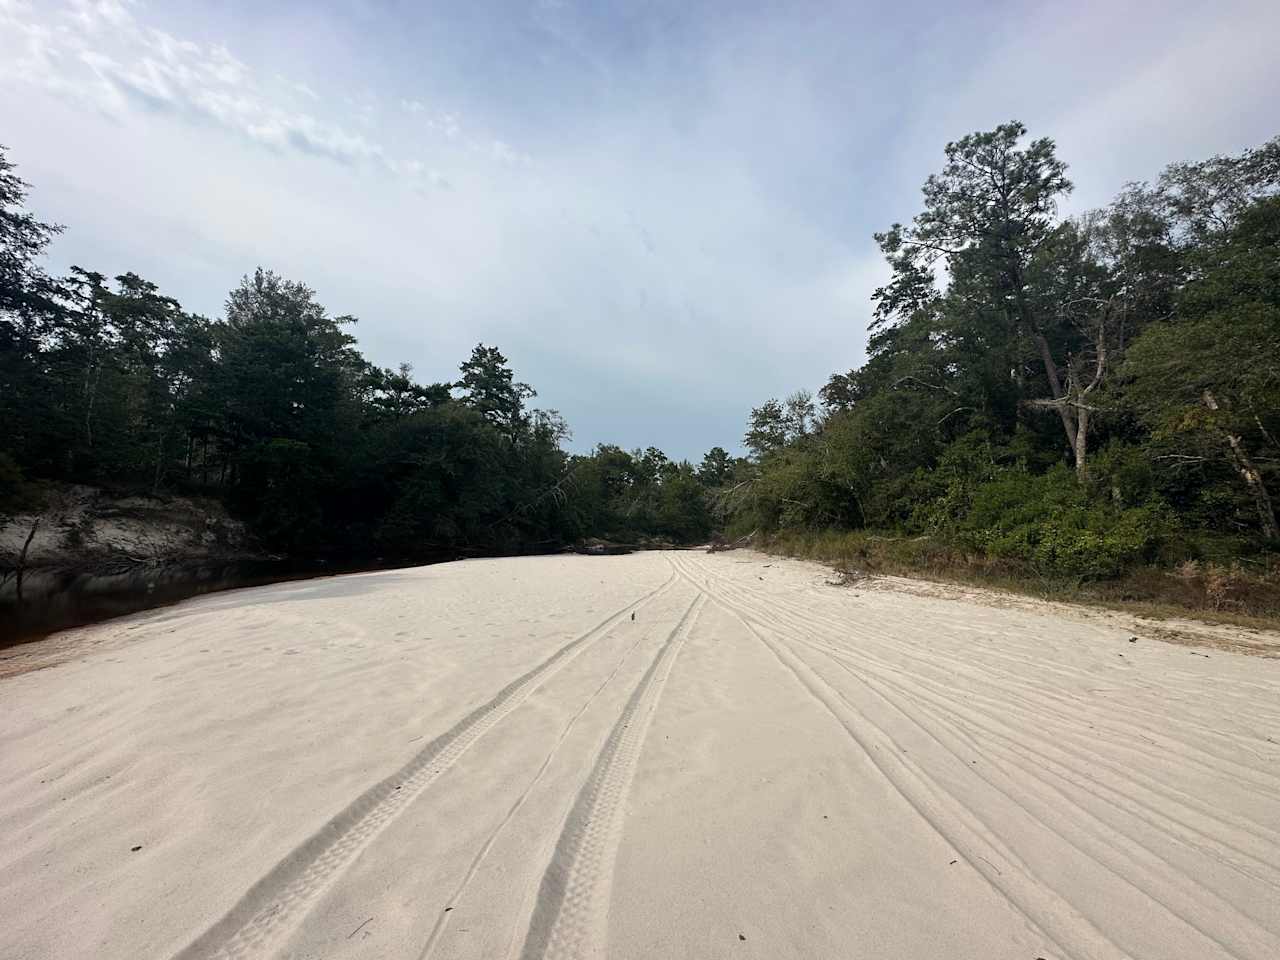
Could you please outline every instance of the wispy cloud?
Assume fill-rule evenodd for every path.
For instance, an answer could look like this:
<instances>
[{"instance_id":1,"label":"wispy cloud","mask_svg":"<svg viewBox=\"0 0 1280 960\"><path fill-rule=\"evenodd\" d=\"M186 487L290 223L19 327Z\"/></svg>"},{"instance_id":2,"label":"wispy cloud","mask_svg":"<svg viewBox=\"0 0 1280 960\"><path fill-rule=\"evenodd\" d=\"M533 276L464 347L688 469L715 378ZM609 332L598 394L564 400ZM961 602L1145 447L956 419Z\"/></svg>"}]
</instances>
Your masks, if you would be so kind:
<instances>
[{"instance_id":1,"label":"wispy cloud","mask_svg":"<svg viewBox=\"0 0 1280 960\"><path fill-rule=\"evenodd\" d=\"M369 164L394 174L404 173L417 185L425 177L408 162L398 162L380 142L332 117L320 117L315 111L325 105L320 94L307 84L276 74L273 82L266 82L222 44L200 44L142 24L128 5L117 0L75 0L52 14L20 0L0 0L0 23L11 33L7 46L9 69L0 67L0 77L10 84L30 84L119 118L133 109L166 113L191 121L212 122L254 143L276 150L290 150L347 165ZM445 111L430 112L419 100L403 99L402 106L410 114L423 114L426 129L504 164L518 164L528 159L499 138L484 140L464 134L455 114ZM369 127L375 106L367 101L353 106L354 123ZM310 110L297 110L290 94L299 94L313 103ZM424 179L437 186L447 186L448 180L436 170Z\"/></svg>"}]
</instances>

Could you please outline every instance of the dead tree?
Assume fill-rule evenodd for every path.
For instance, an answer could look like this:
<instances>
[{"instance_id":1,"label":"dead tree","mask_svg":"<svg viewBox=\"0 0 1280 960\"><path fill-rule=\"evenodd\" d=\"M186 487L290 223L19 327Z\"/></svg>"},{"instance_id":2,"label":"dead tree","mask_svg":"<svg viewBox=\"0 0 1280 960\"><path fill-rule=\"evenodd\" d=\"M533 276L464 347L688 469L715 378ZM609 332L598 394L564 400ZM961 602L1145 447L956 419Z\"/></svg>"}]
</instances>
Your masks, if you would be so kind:
<instances>
[{"instance_id":1,"label":"dead tree","mask_svg":"<svg viewBox=\"0 0 1280 960\"><path fill-rule=\"evenodd\" d=\"M23 580L26 564L27 555L32 541L37 531L41 518L37 516L16 559L15 567L12 572L15 578L15 588L18 605L23 602ZM8 579L9 574L7 572L0 584Z\"/></svg>"},{"instance_id":2,"label":"dead tree","mask_svg":"<svg viewBox=\"0 0 1280 960\"><path fill-rule=\"evenodd\" d=\"M1067 303L1064 308L1068 311L1077 304L1088 303L1095 306L1094 317L1073 324L1088 340L1093 362L1077 354L1069 354L1067 358L1065 384L1046 338L1041 332L1036 334L1037 344L1053 397L1029 401L1035 408L1056 410L1062 422L1068 446L1073 455L1077 477L1082 480L1087 479L1088 438L1091 416L1101 410L1089 398L1103 382L1108 370L1108 335L1112 317L1112 301L1094 298L1085 298Z\"/></svg>"},{"instance_id":3,"label":"dead tree","mask_svg":"<svg viewBox=\"0 0 1280 960\"><path fill-rule=\"evenodd\" d=\"M1280 532L1273 503L1260 471L1249 454L1240 436L1222 426L1216 429L1227 448L1228 458L1244 480L1254 500L1264 537L1269 540L1280 540ZM1216 414L1221 407L1213 392L1205 388L1201 398L1205 407Z\"/></svg>"}]
</instances>

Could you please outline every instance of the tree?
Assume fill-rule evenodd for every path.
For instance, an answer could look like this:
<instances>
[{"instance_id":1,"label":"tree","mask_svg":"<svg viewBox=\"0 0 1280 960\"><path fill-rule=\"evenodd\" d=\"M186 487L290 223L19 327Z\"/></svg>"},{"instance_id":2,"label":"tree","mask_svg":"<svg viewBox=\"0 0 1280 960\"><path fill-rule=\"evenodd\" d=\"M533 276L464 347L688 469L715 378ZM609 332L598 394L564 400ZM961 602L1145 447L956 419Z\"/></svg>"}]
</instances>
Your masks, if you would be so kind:
<instances>
[{"instance_id":1,"label":"tree","mask_svg":"<svg viewBox=\"0 0 1280 960\"><path fill-rule=\"evenodd\" d=\"M423 386L412 379L413 367L408 363L401 363L397 369L370 367L368 371L369 403L379 414L395 419L407 417L450 400L451 384L434 384Z\"/></svg>"},{"instance_id":2,"label":"tree","mask_svg":"<svg viewBox=\"0 0 1280 960\"><path fill-rule=\"evenodd\" d=\"M697 478L704 486L713 487L719 487L729 482L733 478L734 466L733 461L729 454L722 447L714 446L705 455L697 471Z\"/></svg>"},{"instance_id":3,"label":"tree","mask_svg":"<svg viewBox=\"0 0 1280 960\"><path fill-rule=\"evenodd\" d=\"M908 226L897 224L875 236L894 273L890 282L876 291L873 328L906 322L937 309L941 298L935 283L935 269L945 266L954 284L961 284L970 298L977 294L1004 328L1007 352L1015 356L1022 341L1034 346L1049 390L1047 400L1059 414L1068 447L1076 458L1078 472L1084 474L1087 421L1078 374L1068 360L1065 378L1050 340L1060 319L1052 305L1036 295L1037 268L1045 264L1044 248L1056 238L1057 201L1073 189L1051 138L1040 138L1023 147L1019 145L1027 130L1020 122L1010 122L991 131L971 134L945 147L947 161L941 173L929 176L923 189L924 209Z\"/></svg>"},{"instance_id":4,"label":"tree","mask_svg":"<svg viewBox=\"0 0 1280 960\"><path fill-rule=\"evenodd\" d=\"M1116 339L1117 314L1113 282L1093 249L1100 239L1097 216L1061 225L1032 261L1032 275L1037 279L1033 292L1046 314L1056 313L1050 326L1055 338L1065 352L1065 360L1059 367L1053 349L1043 353L1047 371L1059 370L1063 379L1051 397L1029 400L1031 406L1057 412L1063 420L1078 479L1086 479L1091 416L1100 410L1094 399L1109 370L1111 342ZM1037 343L1047 344L1049 338L1039 333Z\"/></svg>"},{"instance_id":5,"label":"tree","mask_svg":"<svg viewBox=\"0 0 1280 960\"><path fill-rule=\"evenodd\" d=\"M51 390L43 350L51 328L62 319L64 291L59 283L48 276L40 262L49 245L64 227L42 221L25 208L30 186L17 175L4 147L0 145L0 420L3 424L4 446L23 469L43 472L54 469L56 461L65 455L65 435L57 398Z\"/></svg>"},{"instance_id":6,"label":"tree","mask_svg":"<svg viewBox=\"0 0 1280 960\"><path fill-rule=\"evenodd\" d=\"M460 366L462 377L454 386L463 392L463 401L481 413L484 418L510 437L516 437L528 424L524 414L524 402L537 394L527 383L516 382L507 360L496 347L488 347L481 343L474 348L470 358Z\"/></svg>"},{"instance_id":7,"label":"tree","mask_svg":"<svg viewBox=\"0 0 1280 960\"><path fill-rule=\"evenodd\" d=\"M792 440L807 436L815 424L816 414L812 394L806 390L798 390L786 397L784 413L784 422L788 438Z\"/></svg>"},{"instance_id":8,"label":"tree","mask_svg":"<svg viewBox=\"0 0 1280 960\"><path fill-rule=\"evenodd\" d=\"M40 262L52 240L65 229L61 225L43 222L25 208L30 186L15 173L15 165L8 160L6 148L0 144L0 348L12 349L22 346L29 350L40 331L40 321L50 313L56 313L62 292L57 282L48 277Z\"/></svg>"},{"instance_id":9,"label":"tree","mask_svg":"<svg viewBox=\"0 0 1280 960\"><path fill-rule=\"evenodd\" d=\"M356 339L342 328L356 321L351 316L330 317L311 289L260 267L230 292L226 304L226 321L219 332L219 389L230 443L237 448L273 437L315 442L332 434L344 398L353 388L363 362L353 348Z\"/></svg>"},{"instance_id":10,"label":"tree","mask_svg":"<svg viewBox=\"0 0 1280 960\"><path fill-rule=\"evenodd\" d=\"M1167 458L1183 463L1218 457L1225 459L1240 478L1253 503L1263 537L1276 541L1280 536L1267 468L1280 458L1280 383L1276 376L1276 358L1280 356L1280 198L1270 196L1243 211L1228 233L1199 246L1191 257L1193 279L1181 293L1175 318L1149 326L1131 347L1126 368L1126 398L1135 405L1157 438L1174 441L1178 449Z\"/></svg>"},{"instance_id":11,"label":"tree","mask_svg":"<svg viewBox=\"0 0 1280 960\"><path fill-rule=\"evenodd\" d=\"M330 315L311 288L259 267L229 293L221 320L194 317L152 283L131 272L114 277L76 266L64 281L45 275L39 259L58 230L24 210L27 188L0 151L0 488L0 503L10 507L40 493L28 478L105 484L157 492L192 483L225 499L267 547L293 555L324 554L357 560L381 554L410 559L554 549L568 540L605 532L625 538L705 536L707 518L701 487L688 463L674 463L655 447L633 453L602 446L589 457L570 457L561 449L570 428L557 411L526 408L534 389L518 381L498 348L478 344L455 383L420 384L408 364L381 369L361 356L348 329L354 318Z\"/></svg>"},{"instance_id":12,"label":"tree","mask_svg":"<svg viewBox=\"0 0 1280 960\"><path fill-rule=\"evenodd\" d=\"M1216 156L1200 162L1170 164L1161 175L1156 195L1174 229L1177 242L1184 247L1192 247L1230 232L1247 210L1260 200L1276 195L1280 185L1280 135L1260 147L1247 150L1237 156Z\"/></svg>"},{"instance_id":13,"label":"tree","mask_svg":"<svg viewBox=\"0 0 1280 960\"><path fill-rule=\"evenodd\" d=\"M663 482L676 468L676 464L672 463L665 453L656 447L650 446L643 451L637 450L633 453L633 458L636 463L639 482L644 485L658 484Z\"/></svg>"},{"instance_id":14,"label":"tree","mask_svg":"<svg viewBox=\"0 0 1280 960\"><path fill-rule=\"evenodd\" d=\"M771 399L751 411L748 430L744 437L744 444L758 462L770 453L783 447L788 440L788 429L786 412L782 404L776 399Z\"/></svg>"}]
</instances>

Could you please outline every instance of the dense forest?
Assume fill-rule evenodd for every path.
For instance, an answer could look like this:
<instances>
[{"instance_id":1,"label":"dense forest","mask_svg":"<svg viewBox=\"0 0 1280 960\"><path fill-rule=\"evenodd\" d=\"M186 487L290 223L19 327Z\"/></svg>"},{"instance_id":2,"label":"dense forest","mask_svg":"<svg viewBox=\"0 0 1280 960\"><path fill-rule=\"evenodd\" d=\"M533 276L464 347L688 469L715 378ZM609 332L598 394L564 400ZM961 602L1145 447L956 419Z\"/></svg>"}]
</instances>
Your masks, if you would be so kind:
<instances>
[{"instance_id":1,"label":"dense forest","mask_svg":"<svg viewBox=\"0 0 1280 960\"><path fill-rule=\"evenodd\" d=\"M583 539L703 541L712 533L706 486L721 479L715 455L709 472L671 461L657 449L631 452L603 445L589 456L571 456L561 448L569 429L557 412L532 408L533 388L517 380L499 349L479 344L461 364L456 382L416 383L408 365L382 370L362 357L350 330L356 318L330 315L308 286L259 268L226 296L224 316L212 319L187 312L154 284L130 272L114 279L78 266L66 278L48 276L41 257L60 230L25 209L28 186L0 152L0 512L32 508L41 481L71 481L126 491L202 493L215 496L245 520L266 548L290 555L327 556L350 562L376 557L406 560L553 549Z\"/></svg>"},{"instance_id":2,"label":"dense forest","mask_svg":"<svg viewBox=\"0 0 1280 960\"><path fill-rule=\"evenodd\" d=\"M569 427L557 412L530 406L535 396L494 346L478 345L451 382L420 384L409 366L378 368L359 353L348 316L331 316L308 286L260 268L229 292L221 318L196 316L135 273L113 278L76 266L66 278L48 275L42 259L60 230L26 209L27 186L0 150L0 512L29 508L44 481L67 481L149 492L198 492L218 497L271 549L292 555L404 559L549 550L592 537L629 541L847 536L843 543L911 543L901 558L946 557L1026 576L1103 580L1158 567L1229 566L1251 576L1276 579L1280 412L1280 138L1236 156L1170 165L1155 182L1130 184L1107 207L1069 218L1058 211L1072 186L1054 144L1012 123L947 144L941 170L926 180L919 213L875 236L893 273L873 298L866 364L831 377L816 397L803 390L751 410L743 458L716 447L697 465L671 461L660 451L601 446L585 456L563 450Z\"/></svg>"},{"instance_id":3,"label":"dense forest","mask_svg":"<svg viewBox=\"0 0 1280 960\"><path fill-rule=\"evenodd\" d=\"M1277 580L1277 483L1280 461L1280 138L1237 156L1170 165L1154 183L1129 184L1107 208L1061 218L1058 204L1073 188L1052 139L1028 140L1023 125L1014 122L946 145L944 166L924 184L921 211L875 237L893 273L875 295L867 362L861 368L832 376L815 399L803 391L752 410L746 441L752 459L718 501L731 532L870 530L896 535L850 540L866 555L869 543L894 541L904 561L978 564L1025 576L1095 579L1118 577L1146 565L1180 566L1191 577L1220 567Z\"/></svg>"}]
</instances>

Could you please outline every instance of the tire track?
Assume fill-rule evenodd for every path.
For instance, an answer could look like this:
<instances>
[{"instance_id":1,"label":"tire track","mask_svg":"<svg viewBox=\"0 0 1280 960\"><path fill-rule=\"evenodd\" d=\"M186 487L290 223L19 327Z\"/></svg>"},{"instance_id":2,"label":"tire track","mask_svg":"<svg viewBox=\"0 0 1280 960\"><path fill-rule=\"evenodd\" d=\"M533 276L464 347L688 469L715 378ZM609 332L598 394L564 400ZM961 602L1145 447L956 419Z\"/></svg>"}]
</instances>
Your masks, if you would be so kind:
<instances>
[{"instance_id":1,"label":"tire track","mask_svg":"<svg viewBox=\"0 0 1280 960\"><path fill-rule=\"evenodd\" d=\"M1257 877L1256 869L1275 876L1272 864L1277 841L1274 832L1253 820L1226 814L1212 804L1173 785L1152 779L1122 758L1106 758L1099 751L1100 743L1063 735L1051 743L1034 734L1040 714L1069 719L1062 711L1043 710L1039 715L1023 697L1012 695L990 682L992 693L984 696L971 689L964 703L944 696L949 687L918 672L909 673L917 688L909 695L897 680L904 675L904 663L884 660L865 645L853 646L844 642L850 625L815 615L775 598L768 614L754 608L755 597L699 567L708 580L722 581L725 596L736 596L742 611L749 611L758 624L838 659L839 665L900 714L913 722L915 717L874 684L887 685L909 699L935 691L942 709L952 714L971 714L1002 725L1008 719L1020 720L1026 749L1057 754L1074 775L1109 790L1089 767L1103 770L1131 788L1128 796L1115 793L1111 803L1116 808L1145 821L1147 814L1165 822L1161 829L1230 868ZM859 623L860 636L896 651L889 633ZM797 631L793 624L807 624L815 634L841 638L828 644ZM1126 744L1112 744L1111 749L1123 749L1140 757L1151 755ZM787 611L791 620L785 623L778 619L775 611ZM1161 801L1184 813L1159 809ZM1241 846L1241 838L1247 838L1254 851ZM912 658L913 666L926 666L919 657ZM843 664L855 664L862 673L855 673ZM1205 819L1197 825L1190 821L1197 815ZM1235 835L1220 835L1222 831L1235 831Z\"/></svg>"},{"instance_id":2,"label":"tire track","mask_svg":"<svg viewBox=\"0 0 1280 960\"><path fill-rule=\"evenodd\" d=\"M1055 676L1069 682L1081 679L1079 670L1065 670L1041 661L1037 673L1048 682L1030 683L1016 671L1025 665L1027 657L1039 654L1034 649L1007 656L998 649L982 648L981 669L975 671L975 660L929 646L921 656L919 641L911 642L871 623L858 622L859 638L873 641L910 660L911 664L933 672L962 671L974 682L993 689L1002 701L1016 694L1034 715L1046 714L1048 703L1061 707L1053 715L1072 720L1071 709L1078 704L1071 696L1058 694L1052 681ZM1180 750L1185 758L1210 775L1228 777L1235 784L1269 800L1280 787L1280 777L1240 765L1233 759L1240 743L1224 737L1218 724L1189 721L1190 709L1184 709L1177 725L1202 735L1225 740L1226 754L1218 754L1176 736L1177 728L1169 729L1168 716L1129 706L1128 715L1136 719L1128 730L1157 737ZM798 622L806 622L817 631L827 630L843 640L850 624L821 615L803 601L771 597L773 608L786 611ZM918 633L926 626L944 633L950 628L946 622L930 618L912 623ZM704 565L691 561L704 576L719 581L727 590L732 581L711 573ZM1096 717L1097 729L1119 736L1126 734ZM868 652L865 643L849 650L865 656ZM1251 703L1251 711L1261 722L1266 715ZM1135 721L1140 716L1155 725L1142 725ZM737 583L740 595L749 595ZM1013 669L1000 669L999 662ZM895 664L893 669L902 670L902 664ZM810 591L813 600L820 599Z\"/></svg>"},{"instance_id":3,"label":"tire track","mask_svg":"<svg viewBox=\"0 0 1280 960\"><path fill-rule=\"evenodd\" d=\"M669 590L678 577L674 570L663 584L609 616L558 649L545 660L504 687L495 696L425 746L401 768L368 789L271 869L219 920L175 956L175 960L234 960L262 953L289 928L289 923L315 901L330 882L380 831L486 733L524 702L534 691L634 611Z\"/></svg>"},{"instance_id":4,"label":"tire track","mask_svg":"<svg viewBox=\"0 0 1280 960\"><path fill-rule=\"evenodd\" d=\"M623 654L612 670L565 724L552 747L533 777L526 785L506 814L490 834L473 859L463 878L455 889L444 901L452 906L458 904L480 867L507 826L515 817L539 783L578 721L614 679L645 638L642 633ZM419 956L419 960L429 960L439 939L447 928L451 912L441 912Z\"/></svg>"},{"instance_id":5,"label":"tire track","mask_svg":"<svg viewBox=\"0 0 1280 960\"><path fill-rule=\"evenodd\" d=\"M1037 879L1024 862L977 819L970 816L902 754L899 747L831 685L783 644L769 639L751 624L750 612L741 610L724 597L712 595L712 600L741 622L748 632L770 651L780 664L847 733L900 796L936 832L960 853L990 886L1067 957L1094 960L1127 960L1127 954L1073 907ZM677 561L672 561L679 573L700 589L705 589Z\"/></svg>"},{"instance_id":6,"label":"tire track","mask_svg":"<svg viewBox=\"0 0 1280 960\"><path fill-rule=\"evenodd\" d=\"M997 710L995 700L972 699L990 704L986 710L946 698L944 686L915 676L913 691L896 681L891 672L880 672L852 658L846 650L817 641L801 641L831 657L838 666L901 711L884 690L893 690L916 710L928 711L938 725L954 731L969 745L969 750L987 754L998 744L1005 744L1009 755L1018 757L1032 777L1039 777L1038 771L1050 771L1073 788L1098 799L1113 810L1196 849L1200 854L1253 880L1280 888L1280 874L1272 860L1263 859L1230 840L1222 840L1178 815L1159 808L1160 800L1212 818L1222 827L1235 828L1261 843L1267 841L1207 806L1187 804L1166 793L1154 793L1146 789L1131 769L1099 763L1096 757L1089 758L1063 740L1053 742L1034 735L1031 717L1024 718L1022 727L1008 721L1020 719L1018 712ZM1123 793L1096 776L1071 764L1084 764L1088 759L1129 787L1129 793ZM975 729L987 739L975 738ZM851 665L864 672L852 673ZM1154 800L1143 799L1149 793Z\"/></svg>"},{"instance_id":7,"label":"tire track","mask_svg":"<svg viewBox=\"0 0 1280 960\"><path fill-rule=\"evenodd\" d=\"M1011 806L1057 837L1064 845L1103 869L1115 880L1162 910L1168 923L1179 925L1208 942L1204 946L1232 956L1274 957L1280 955L1280 941L1216 893L1125 832L1097 816L1045 776L1036 764L1025 766L1006 755L1000 759L1023 775L1027 782L1038 784L1049 793L1048 807L1045 796L1005 774L999 762L973 774ZM797 640L829 657L836 667L848 673L955 760L964 763L942 731L956 729L943 713L938 713L901 688L898 692L910 705L910 710L894 701L867 676L856 673L820 643ZM1071 837L1049 824L1051 820L1068 823L1076 828ZM990 759L991 747L982 747L970 739L970 746ZM933 722L933 727L921 721L920 715Z\"/></svg>"},{"instance_id":8,"label":"tire track","mask_svg":"<svg viewBox=\"0 0 1280 960\"><path fill-rule=\"evenodd\" d=\"M1131 771L1108 767L1118 784L1129 787L1128 794L1089 774L1081 774L1068 765L1073 751L1034 735L1034 716L1010 725L1008 705L988 700L985 712L969 701L949 698L947 686L908 672L912 683L904 682L902 667L848 644L830 644L810 637L793 625L808 622L815 632L848 635L851 625L805 614L775 599L768 615L756 609L749 590L737 591L738 602L760 626L817 652L948 755L960 769L978 778L989 800L1002 798L1010 810L1025 814L1038 829L1047 829L1069 850L1109 874L1120 895L1140 897L1165 914L1164 922L1185 929L1187 937L1201 939L1199 955L1280 957L1280 938L1259 918L1218 889L1198 865L1189 865L1184 856L1188 851L1261 887L1280 888L1273 853L1252 853L1159 806L1159 799L1200 811L1222 829L1242 826L1205 806L1161 794L1153 805L1131 794L1144 791ZM978 755L995 762L971 768L956 750L962 744L965 758ZM791 614L785 622L772 614L781 609ZM997 834L1003 829L988 819L987 827ZM910 754L920 755L914 742Z\"/></svg>"},{"instance_id":9,"label":"tire track","mask_svg":"<svg viewBox=\"0 0 1280 960\"><path fill-rule=\"evenodd\" d=\"M774 647L749 621L774 634L787 654L773 653L803 681L797 665L841 701L878 750L875 722L790 646L798 644L818 652L946 754L959 769L978 778L991 801L1001 799L1055 835L1071 850L1105 872L1131 896L1140 896L1193 939L1200 938L1197 955L1268 957L1280 955L1280 938L1211 887L1141 839L1144 832L1164 837L1169 849L1192 847L1202 856L1267 886L1272 885L1258 873L1275 873L1242 850L1105 785L1058 762L1054 745L1031 734L1026 744L1013 735L1019 729L1025 739L1035 723L1029 715L1022 726L1011 727L995 698L977 697L988 709L948 697L946 684L903 670L904 663L886 661L863 647L812 639L804 628L846 639L851 626L773 597L768 613L758 609L757 597L725 580L722 600L766 646ZM914 761L921 743L911 742L912 761L905 758L905 746L884 734L890 766L914 773L948 809L941 811L971 820L984 840L995 840L1002 829L969 809ZM963 742L966 757L975 753L995 760L994 764L971 769L955 748ZM868 627L867 638L897 651L888 633ZM1126 827L1115 826L1101 811L1126 819ZM1080 793L1102 802L1102 809L1091 809ZM696 563L708 586L718 578ZM973 724L989 739L977 740L968 725ZM1070 836L1049 821L1073 826ZM1120 782L1138 786L1116 769ZM889 776L880 758L867 754ZM1039 883L1032 870L1027 869L1027 880ZM1253 871L1238 860L1253 861ZM956 840L926 816L950 840ZM925 666L916 656L911 665ZM821 700L823 691L811 686ZM861 742L855 729L845 726Z\"/></svg>"},{"instance_id":10,"label":"tire track","mask_svg":"<svg viewBox=\"0 0 1280 960\"><path fill-rule=\"evenodd\" d=\"M620 838L625 801L653 713L675 661L708 596L698 587L699 592L671 633L630 697L598 757L587 780L574 802L541 882L521 956L522 960L574 960L605 955L610 874Z\"/></svg>"},{"instance_id":11,"label":"tire track","mask_svg":"<svg viewBox=\"0 0 1280 960\"><path fill-rule=\"evenodd\" d=\"M774 597L770 614L753 609L755 599L749 592L700 568L709 585L712 579L722 582L721 593L738 596L738 603L764 625L805 642L813 642L795 631L793 625L781 623L772 611L785 611L795 623L808 626L814 633L832 636L831 644L845 657L853 657L862 669L880 668L885 676L901 675L908 666L920 668L910 675L919 683L936 687L945 682L930 678L923 672L940 664L991 690L987 695L970 689L968 697L989 704L988 714L997 708L1001 716L1021 716L1032 731L1041 717L1050 716L1078 726L1080 720L1070 712L1068 699L1056 698L1063 708L1047 708L1046 701L1055 700L1051 691L1030 685L1001 670L990 676L973 672L971 664L932 650L927 657L910 656L910 664L882 659L866 643L855 647L844 642L850 624L819 616ZM1052 744L1083 761L1106 770L1155 796L1221 823L1273 847L1280 836L1263 824L1236 816L1230 818L1173 784L1151 780L1126 763L1130 754L1144 758L1152 751L1143 750L1105 720L1095 717L1089 729L1110 734L1117 739L1101 742L1081 729L1075 735L1065 735ZM1270 801L1276 788L1236 774L1237 764L1222 769L1203 759L1208 754L1169 735L1168 731L1142 727L1177 748L1185 766L1230 783L1233 790L1246 791ZM903 646L889 633L859 622L860 637L901 654Z\"/></svg>"}]
</instances>

